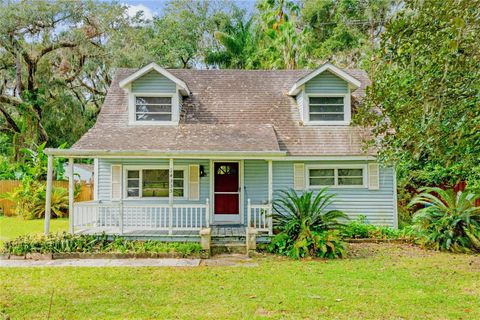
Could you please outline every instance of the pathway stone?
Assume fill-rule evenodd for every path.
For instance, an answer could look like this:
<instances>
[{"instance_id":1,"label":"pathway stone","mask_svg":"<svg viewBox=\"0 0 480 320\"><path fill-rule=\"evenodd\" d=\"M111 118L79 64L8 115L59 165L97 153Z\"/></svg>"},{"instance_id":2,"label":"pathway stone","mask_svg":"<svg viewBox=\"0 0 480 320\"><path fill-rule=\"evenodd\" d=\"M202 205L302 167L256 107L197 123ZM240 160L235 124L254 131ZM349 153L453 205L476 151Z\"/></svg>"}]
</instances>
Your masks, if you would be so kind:
<instances>
[{"instance_id":1,"label":"pathway stone","mask_svg":"<svg viewBox=\"0 0 480 320\"><path fill-rule=\"evenodd\" d=\"M170 258L166 259L70 259L48 260L0 260L0 268L3 267L196 267L200 265L200 259L175 259Z\"/></svg>"},{"instance_id":2,"label":"pathway stone","mask_svg":"<svg viewBox=\"0 0 480 320\"><path fill-rule=\"evenodd\" d=\"M239 266L254 267L259 265L254 260L246 255L242 254L219 254L221 255L216 255L209 259L205 259L201 261L200 265L203 266Z\"/></svg>"}]
</instances>

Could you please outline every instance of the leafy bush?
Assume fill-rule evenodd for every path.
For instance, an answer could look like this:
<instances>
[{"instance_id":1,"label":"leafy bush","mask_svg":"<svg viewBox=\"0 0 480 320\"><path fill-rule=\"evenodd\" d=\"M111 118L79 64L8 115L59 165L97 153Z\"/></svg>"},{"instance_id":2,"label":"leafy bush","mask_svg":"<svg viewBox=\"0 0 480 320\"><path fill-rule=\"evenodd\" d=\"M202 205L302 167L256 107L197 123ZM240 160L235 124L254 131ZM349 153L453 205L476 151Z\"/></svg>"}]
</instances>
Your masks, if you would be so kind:
<instances>
[{"instance_id":1,"label":"leafy bush","mask_svg":"<svg viewBox=\"0 0 480 320\"><path fill-rule=\"evenodd\" d=\"M316 196L310 190L299 195L292 189L281 192L281 196L273 204L274 213L273 216L273 222L275 226L280 232L273 240L271 244L267 249L271 252L286 255L294 258L298 258L312 256L334 258L343 256L344 246L336 229L344 225L338 219L347 219L347 216L342 212L338 210L329 210L327 209L332 203L333 194L328 194L326 188L319 190Z\"/></svg>"},{"instance_id":2,"label":"leafy bush","mask_svg":"<svg viewBox=\"0 0 480 320\"><path fill-rule=\"evenodd\" d=\"M356 220L352 221L343 228L341 233L343 237L353 239L397 239L403 236L403 232L400 230L385 226L376 226L369 223L368 222L365 216L359 216Z\"/></svg>"},{"instance_id":3,"label":"leafy bush","mask_svg":"<svg viewBox=\"0 0 480 320\"><path fill-rule=\"evenodd\" d=\"M26 236L20 237L14 240L5 242L3 250L6 253L21 255L28 253L127 253L159 253L176 252L184 255L188 255L201 252L201 246L197 243L169 243L152 240L144 241L128 240L118 236L114 236L112 241L109 240L107 235L74 235L63 233L61 234L54 234L46 236Z\"/></svg>"},{"instance_id":4,"label":"leafy bush","mask_svg":"<svg viewBox=\"0 0 480 320\"><path fill-rule=\"evenodd\" d=\"M285 233L281 233L275 236L272 240L266 247L267 252L283 255L293 258L310 257L310 256L333 259L334 258L341 258L345 256L345 246L341 239L338 231L330 230L329 231L313 232L310 237L306 237L299 241L294 241Z\"/></svg>"},{"instance_id":5,"label":"leafy bush","mask_svg":"<svg viewBox=\"0 0 480 320\"><path fill-rule=\"evenodd\" d=\"M415 197L409 206L420 205L426 206L416 211L413 218L413 229L424 244L439 250L445 250L455 252L469 252L473 251L480 252L480 207L475 207L475 200L480 198L480 193L467 190L457 193L453 190L443 190L439 188L422 188L420 194Z\"/></svg>"},{"instance_id":6,"label":"leafy bush","mask_svg":"<svg viewBox=\"0 0 480 320\"><path fill-rule=\"evenodd\" d=\"M1 198L9 200L15 203L15 214L21 216L25 219L30 219L43 218L45 214L46 190L46 186L44 182L40 182L29 178L24 178L21 185L11 192L1 195ZM57 187L52 189L51 200L51 209L52 217L63 217L68 215L68 206L69 202L68 195L68 190L64 188L59 188Z\"/></svg>"}]
</instances>

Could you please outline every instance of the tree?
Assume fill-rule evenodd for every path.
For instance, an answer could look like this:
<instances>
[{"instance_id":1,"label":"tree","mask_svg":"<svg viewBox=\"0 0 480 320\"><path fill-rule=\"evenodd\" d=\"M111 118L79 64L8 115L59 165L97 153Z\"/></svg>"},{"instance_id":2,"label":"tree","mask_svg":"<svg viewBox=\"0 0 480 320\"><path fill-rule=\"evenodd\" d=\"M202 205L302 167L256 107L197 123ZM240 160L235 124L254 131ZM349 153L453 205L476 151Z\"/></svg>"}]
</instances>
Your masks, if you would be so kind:
<instances>
[{"instance_id":1,"label":"tree","mask_svg":"<svg viewBox=\"0 0 480 320\"><path fill-rule=\"evenodd\" d=\"M372 51L372 38L376 42L391 11L397 1L393 0L305 0L301 11L303 27L306 32L305 40L306 46L305 50L306 54L304 58L307 65L314 66L328 59L337 64L351 67L360 65L370 59Z\"/></svg>"},{"instance_id":2,"label":"tree","mask_svg":"<svg viewBox=\"0 0 480 320\"><path fill-rule=\"evenodd\" d=\"M208 65L214 65L218 67L229 68L248 69L252 68L256 50L256 43L252 28L252 18L245 18L245 11L237 11L234 18L225 26L223 31L216 31L214 34L215 38L218 42L218 45L213 47L207 55L206 61Z\"/></svg>"},{"instance_id":3,"label":"tree","mask_svg":"<svg viewBox=\"0 0 480 320\"><path fill-rule=\"evenodd\" d=\"M380 50L376 53L379 57L375 70L375 80L369 89L365 105L360 111L361 122L374 127L375 140L384 160L397 163L400 187L410 187L415 188L419 185L454 185L460 181L467 181L470 188L480 188L480 53L478 49L480 45L480 1L460 0L427 0L405 2L405 6L386 27Z\"/></svg>"},{"instance_id":4,"label":"tree","mask_svg":"<svg viewBox=\"0 0 480 320\"><path fill-rule=\"evenodd\" d=\"M231 15L236 9L235 4L227 1L217 0L198 0L194 1L184 0L177 0L167 2L161 15L153 18L153 24L145 26L143 29L138 30L145 42L140 44L146 52L146 55L159 64L166 67L181 68L203 67L207 65L207 57L214 45L214 33L219 30L223 29L225 25L230 24Z\"/></svg>"},{"instance_id":5,"label":"tree","mask_svg":"<svg viewBox=\"0 0 480 320\"><path fill-rule=\"evenodd\" d=\"M123 6L89 1L76 2L70 1L22 1L18 2L2 1L0 8L0 76L2 80L0 87L0 131L7 134L16 147L31 147L45 141L57 132L59 136L67 130L73 130L76 134L71 135L74 142L89 124L84 121L85 115L90 113L94 116L98 110L110 80L109 75L110 67L106 58L107 54L104 49L104 43L108 38L107 34L129 24Z\"/></svg>"},{"instance_id":6,"label":"tree","mask_svg":"<svg viewBox=\"0 0 480 320\"><path fill-rule=\"evenodd\" d=\"M298 58L304 44L298 26L298 20L299 8L296 2L288 0L264 0L257 3L258 17L256 24L256 32L259 38L258 43L259 48L257 53L261 68L270 69L295 69L299 67L298 62Z\"/></svg>"}]
</instances>

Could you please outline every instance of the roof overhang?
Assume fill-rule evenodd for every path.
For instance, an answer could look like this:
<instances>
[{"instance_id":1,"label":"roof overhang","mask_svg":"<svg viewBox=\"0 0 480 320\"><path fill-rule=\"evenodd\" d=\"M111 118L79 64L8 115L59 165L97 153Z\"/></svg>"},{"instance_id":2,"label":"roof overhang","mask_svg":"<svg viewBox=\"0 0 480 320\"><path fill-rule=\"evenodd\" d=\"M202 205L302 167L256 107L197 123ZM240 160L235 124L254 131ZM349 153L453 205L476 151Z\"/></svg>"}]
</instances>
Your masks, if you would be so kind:
<instances>
[{"instance_id":1,"label":"roof overhang","mask_svg":"<svg viewBox=\"0 0 480 320\"><path fill-rule=\"evenodd\" d=\"M165 69L159 66L155 63L151 63L146 66L140 69L131 75L119 82L119 86L122 88L127 88L129 84L144 75L153 70L164 76L173 82L178 86L179 90L182 95L186 96L190 95L190 91L188 87L185 82L180 79L176 77Z\"/></svg>"},{"instance_id":2,"label":"roof overhang","mask_svg":"<svg viewBox=\"0 0 480 320\"><path fill-rule=\"evenodd\" d=\"M64 149L48 148L44 150L45 154L58 157L87 158L103 157L106 158L129 158L133 157L148 158L202 158L206 159L217 158L256 159L261 159L286 156L286 151L194 151L172 151L150 150L97 150L75 149Z\"/></svg>"},{"instance_id":3,"label":"roof overhang","mask_svg":"<svg viewBox=\"0 0 480 320\"><path fill-rule=\"evenodd\" d=\"M350 89L355 90L361 86L361 82L357 79L353 77L346 72L339 68L329 63L322 64L322 66L303 77L294 83L294 84L288 93L289 95L294 96L298 94L302 90L302 86L307 82L326 71L329 71L347 82L348 82Z\"/></svg>"}]
</instances>

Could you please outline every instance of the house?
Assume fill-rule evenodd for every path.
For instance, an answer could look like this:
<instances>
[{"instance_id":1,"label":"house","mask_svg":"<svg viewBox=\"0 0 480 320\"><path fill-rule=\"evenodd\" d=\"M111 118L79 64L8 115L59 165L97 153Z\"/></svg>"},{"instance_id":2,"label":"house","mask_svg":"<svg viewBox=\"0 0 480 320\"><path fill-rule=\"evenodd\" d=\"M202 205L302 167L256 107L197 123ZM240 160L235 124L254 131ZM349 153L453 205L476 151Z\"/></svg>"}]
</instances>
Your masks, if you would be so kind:
<instances>
[{"instance_id":1,"label":"house","mask_svg":"<svg viewBox=\"0 0 480 320\"><path fill-rule=\"evenodd\" d=\"M75 163L73 169L75 182L93 183L94 172L93 168L94 169L93 165L89 164L79 163ZM66 163L64 166L65 174L68 175L70 174L70 169L69 167Z\"/></svg>"},{"instance_id":2,"label":"house","mask_svg":"<svg viewBox=\"0 0 480 320\"><path fill-rule=\"evenodd\" d=\"M67 157L71 166L74 158L94 158L95 201L73 204L73 194L70 203L75 209L70 218L72 232L123 234L127 236L149 237L154 236L169 239L197 238L203 228L222 225L255 227L257 231L272 234L270 211L278 191L293 188L299 192L327 187L336 194L334 207L344 211L352 218L364 214L371 223L397 227L396 186L394 168L377 164L375 150L365 150L363 141L370 135L369 129L351 125L352 114L359 105L369 82L366 72L359 70L343 70L327 63L315 70L282 70L268 71L164 69L153 63L141 69L121 69L117 70L96 123L71 149L46 149L51 165L52 157ZM47 198L47 213L51 210Z\"/></svg>"}]
</instances>

